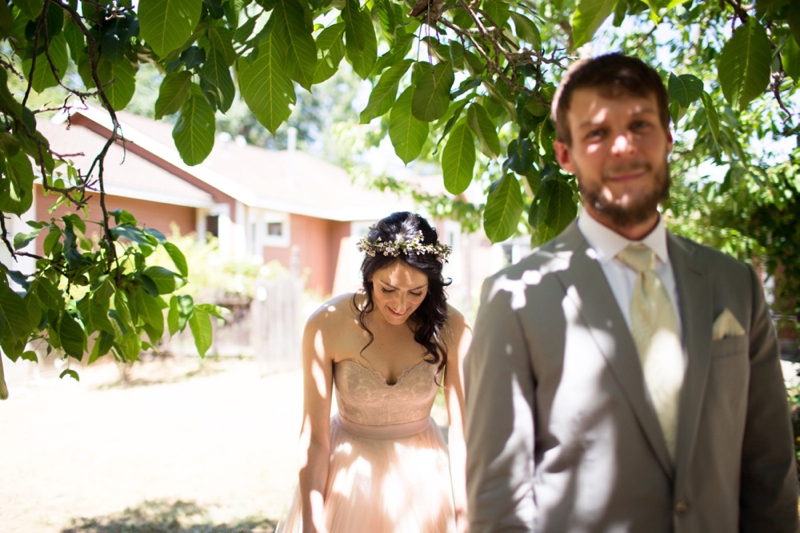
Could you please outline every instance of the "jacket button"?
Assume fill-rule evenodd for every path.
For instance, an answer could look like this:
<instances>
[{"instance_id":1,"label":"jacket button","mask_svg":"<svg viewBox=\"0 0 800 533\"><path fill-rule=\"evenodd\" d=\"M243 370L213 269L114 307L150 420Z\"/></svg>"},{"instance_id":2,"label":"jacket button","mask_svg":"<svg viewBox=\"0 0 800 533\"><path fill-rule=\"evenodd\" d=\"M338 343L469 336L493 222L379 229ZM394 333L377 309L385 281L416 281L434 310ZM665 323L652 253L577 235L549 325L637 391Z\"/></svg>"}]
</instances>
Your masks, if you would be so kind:
<instances>
[{"instance_id":1,"label":"jacket button","mask_svg":"<svg viewBox=\"0 0 800 533\"><path fill-rule=\"evenodd\" d=\"M688 504L685 499L679 498L675 504L674 511L676 515L680 516L684 514L688 509Z\"/></svg>"}]
</instances>

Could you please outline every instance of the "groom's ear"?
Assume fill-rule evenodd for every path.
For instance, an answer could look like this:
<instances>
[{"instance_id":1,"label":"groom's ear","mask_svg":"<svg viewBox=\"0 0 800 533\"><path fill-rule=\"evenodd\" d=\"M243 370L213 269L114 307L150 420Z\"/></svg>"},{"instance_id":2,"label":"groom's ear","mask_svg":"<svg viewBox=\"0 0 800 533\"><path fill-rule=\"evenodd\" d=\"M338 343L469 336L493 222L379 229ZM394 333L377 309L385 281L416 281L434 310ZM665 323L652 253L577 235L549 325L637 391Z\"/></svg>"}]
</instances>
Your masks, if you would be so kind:
<instances>
[{"instance_id":1,"label":"groom's ear","mask_svg":"<svg viewBox=\"0 0 800 533\"><path fill-rule=\"evenodd\" d=\"M569 173L575 174L569 146L563 141L556 140L553 142L554 152L557 160L562 168Z\"/></svg>"}]
</instances>

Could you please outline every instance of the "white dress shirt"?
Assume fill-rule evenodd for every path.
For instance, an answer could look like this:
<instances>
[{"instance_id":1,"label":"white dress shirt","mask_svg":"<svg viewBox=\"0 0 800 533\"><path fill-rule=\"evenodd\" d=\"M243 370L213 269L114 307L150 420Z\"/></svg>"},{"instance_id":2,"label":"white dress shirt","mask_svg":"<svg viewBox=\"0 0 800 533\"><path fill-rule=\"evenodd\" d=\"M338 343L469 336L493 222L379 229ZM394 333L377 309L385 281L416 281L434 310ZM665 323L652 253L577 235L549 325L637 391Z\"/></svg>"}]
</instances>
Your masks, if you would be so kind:
<instances>
[{"instance_id":1,"label":"white dress shirt","mask_svg":"<svg viewBox=\"0 0 800 533\"><path fill-rule=\"evenodd\" d=\"M671 299L677 315L679 330L682 336L682 328L678 295L673 269L669 259L666 228L661 217L653 230L642 241L631 241L595 220L586 210L581 210L578 221L578 227L590 246L596 253L599 262L629 329L631 328L630 313L630 304L638 274L615 258L618 253L631 243L641 243L653 250L656 256L655 270Z\"/></svg>"}]
</instances>

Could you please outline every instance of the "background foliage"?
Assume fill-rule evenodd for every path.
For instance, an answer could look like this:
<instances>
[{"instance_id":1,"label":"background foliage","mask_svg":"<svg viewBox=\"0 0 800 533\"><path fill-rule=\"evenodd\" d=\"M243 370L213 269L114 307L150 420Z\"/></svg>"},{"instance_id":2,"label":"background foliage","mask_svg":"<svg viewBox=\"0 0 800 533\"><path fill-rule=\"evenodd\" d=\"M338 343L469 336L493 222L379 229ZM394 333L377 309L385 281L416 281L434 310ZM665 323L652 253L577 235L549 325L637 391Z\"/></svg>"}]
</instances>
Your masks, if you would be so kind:
<instances>
[{"instance_id":1,"label":"background foliage","mask_svg":"<svg viewBox=\"0 0 800 533\"><path fill-rule=\"evenodd\" d=\"M208 345L209 316L219 310L173 294L185 283L189 270L179 248L157 233L139 226L131 213L107 211L103 200L104 152L122 139L115 113L128 105L139 88L137 72L144 65L156 68L160 82L152 114L157 118L174 116L174 142L186 164L199 165L213 148L218 114L235 113L238 94L257 121L274 136L323 81L349 69L373 87L359 119L373 128L367 141L376 144L387 137L402 161L439 160L446 189L459 200L417 195L440 212L454 214L474 228L479 220L492 242L529 232L535 245L556 235L576 216L578 197L574 179L560 171L552 151L553 128L547 117L555 86L566 66L578 56L619 49L642 57L659 67L671 95L671 112L678 140L673 160L675 192L666 212L673 228L742 256L762 256L770 273L782 275L780 304L786 313L797 313L798 256L797 90L800 77L800 2L785 0L703 2L699 0L491 0L421 0L413 5L398 0L185 0L63 0L0 0L0 211L5 245L15 254L38 233L45 235L45 250L32 273L21 273L6 265L0 284L0 344L8 358L35 358L28 344L35 340L77 359L92 345L92 359L110 351L123 360L135 360L141 346L155 343L165 328L171 333L190 325L201 354ZM116 128L89 168L76 168L67 158L53 152L36 127L35 115L92 98L106 109ZM5 216L22 214L30 208L35 178L49 192L76 208L76 214L32 223L30 234L12 236L6 231ZM44 109L33 106L31 96L58 85L69 97ZM100 195L103 218L89 222L78 214L90 193ZM173 268L149 266L148 257L161 248L173 259ZM486 200L472 205L461 196L471 185L483 189ZM87 222L102 229L99 243L85 239ZM382 186L403 187L390 178Z\"/></svg>"}]
</instances>

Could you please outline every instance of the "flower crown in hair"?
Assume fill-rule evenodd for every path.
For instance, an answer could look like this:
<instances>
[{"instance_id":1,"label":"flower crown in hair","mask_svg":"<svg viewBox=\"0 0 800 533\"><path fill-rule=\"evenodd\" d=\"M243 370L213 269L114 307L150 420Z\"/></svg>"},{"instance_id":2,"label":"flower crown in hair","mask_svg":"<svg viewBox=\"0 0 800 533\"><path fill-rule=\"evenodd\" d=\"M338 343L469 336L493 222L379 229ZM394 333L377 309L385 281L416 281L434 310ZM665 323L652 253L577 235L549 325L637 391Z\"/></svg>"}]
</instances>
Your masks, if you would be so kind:
<instances>
[{"instance_id":1,"label":"flower crown in hair","mask_svg":"<svg viewBox=\"0 0 800 533\"><path fill-rule=\"evenodd\" d=\"M420 231L409 240L405 240L402 236L398 236L397 240L392 242L383 242L379 236L374 242L369 240L366 235L361 238L357 244L357 248L372 257L374 257L379 254L386 256L399 257L401 254L408 255L412 253L420 255L429 254L433 254L439 262L447 262L447 259L452 250L450 246L443 244L423 244L423 233Z\"/></svg>"}]
</instances>

